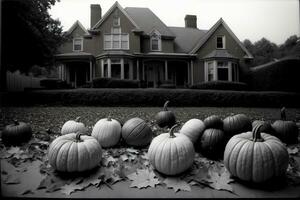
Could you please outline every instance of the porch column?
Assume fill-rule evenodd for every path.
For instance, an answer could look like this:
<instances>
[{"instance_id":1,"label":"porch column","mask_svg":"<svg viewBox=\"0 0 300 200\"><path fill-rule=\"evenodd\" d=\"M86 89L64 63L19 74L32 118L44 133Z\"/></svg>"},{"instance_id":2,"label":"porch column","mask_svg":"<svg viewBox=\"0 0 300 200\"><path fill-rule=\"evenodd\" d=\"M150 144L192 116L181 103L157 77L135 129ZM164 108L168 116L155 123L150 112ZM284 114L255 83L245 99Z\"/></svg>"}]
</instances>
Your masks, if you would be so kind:
<instances>
[{"instance_id":1,"label":"porch column","mask_svg":"<svg viewBox=\"0 0 300 200\"><path fill-rule=\"evenodd\" d=\"M187 66L188 76L188 84L191 84L191 73L190 75L191 71L190 68L190 64L191 63L187 62Z\"/></svg>"},{"instance_id":2,"label":"porch column","mask_svg":"<svg viewBox=\"0 0 300 200\"><path fill-rule=\"evenodd\" d=\"M136 63L137 69L137 80L139 80L139 63L138 58Z\"/></svg>"},{"instance_id":3,"label":"porch column","mask_svg":"<svg viewBox=\"0 0 300 200\"><path fill-rule=\"evenodd\" d=\"M77 88L77 71L75 70L74 84L74 87Z\"/></svg>"},{"instance_id":4,"label":"porch column","mask_svg":"<svg viewBox=\"0 0 300 200\"><path fill-rule=\"evenodd\" d=\"M90 62L90 82L92 82L93 77L93 73L92 75L93 71L93 64L91 59Z\"/></svg>"},{"instance_id":5,"label":"porch column","mask_svg":"<svg viewBox=\"0 0 300 200\"><path fill-rule=\"evenodd\" d=\"M214 76L213 80L216 81L218 80L217 65L217 61L214 61Z\"/></svg>"},{"instance_id":6,"label":"porch column","mask_svg":"<svg viewBox=\"0 0 300 200\"><path fill-rule=\"evenodd\" d=\"M121 77L119 78L124 79L124 58L121 58Z\"/></svg>"},{"instance_id":7,"label":"porch column","mask_svg":"<svg viewBox=\"0 0 300 200\"><path fill-rule=\"evenodd\" d=\"M194 73L193 64L193 60L191 60L191 85L195 84L194 83Z\"/></svg>"},{"instance_id":8,"label":"porch column","mask_svg":"<svg viewBox=\"0 0 300 200\"><path fill-rule=\"evenodd\" d=\"M104 61L105 60L101 59L101 76L103 79L104 75Z\"/></svg>"},{"instance_id":9,"label":"porch column","mask_svg":"<svg viewBox=\"0 0 300 200\"><path fill-rule=\"evenodd\" d=\"M108 70L107 68L108 74L108 78L111 78L111 60L112 59L108 58Z\"/></svg>"},{"instance_id":10,"label":"porch column","mask_svg":"<svg viewBox=\"0 0 300 200\"><path fill-rule=\"evenodd\" d=\"M63 64L61 65L62 69L62 80L65 81L66 79L66 72L65 65Z\"/></svg>"},{"instance_id":11,"label":"porch column","mask_svg":"<svg viewBox=\"0 0 300 200\"><path fill-rule=\"evenodd\" d=\"M132 80L133 80L133 65L132 61L129 61L129 79Z\"/></svg>"},{"instance_id":12,"label":"porch column","mask_svg":"<svg viewBox=\"0 0 300 200\"><path fill-rule=\"evenodd\" d=\"M165 61L165 79L167 82L168 78L168 63L166 59Z\"/></svg>"},{"instance_id":13,"label":"porch column","mask_svg":"<svg viewBox=\"0 0 300 200\"><path fill-rule=\"evenodd\" d=\"M228 62L228 80L231 81L232 81L232 62Z\"/></svg>"},{"instance_id":14,"label":"porch column","mask_svg":"<svg viewBox=\"0 0 300 200\"><path fill-rule=\"evenodd\" d=\"M142 74L143 80L145 80L145 70L144 61L142 64L142 71L143 69Z\"/></svg>"}]
</instances>

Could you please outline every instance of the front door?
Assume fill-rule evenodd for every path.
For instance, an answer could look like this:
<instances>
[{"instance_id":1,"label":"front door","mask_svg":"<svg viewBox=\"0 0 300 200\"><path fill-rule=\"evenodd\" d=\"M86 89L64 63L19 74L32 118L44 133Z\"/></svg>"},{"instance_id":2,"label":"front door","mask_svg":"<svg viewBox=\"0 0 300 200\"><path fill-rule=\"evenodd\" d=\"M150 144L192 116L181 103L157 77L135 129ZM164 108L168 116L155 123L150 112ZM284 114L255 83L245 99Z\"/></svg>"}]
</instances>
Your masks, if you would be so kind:
<instances>
[{"instance_id":1,"label":"front door","mask_svg":"<svg viewBox=\"0 0 300 200\"><path fill-rule=\"evenodd\" d=\"M164 80L164 66L162 62L156 61L150 61L144 64L145 72L145 79L147 83L147 87L159 87L159 86Z\"/></svg>"},{"instance_id":2,"label":"front door","mask_svg":"<svg viewBox=\"0 0 300 200\"><path fill-rule=\"evenodd\" d=\"M88 63L73 63L69 65L70 73L70 82L73 87L77 88L82 86L87 83L89 76L89 68Z\"/></svg>"}]
</instances>

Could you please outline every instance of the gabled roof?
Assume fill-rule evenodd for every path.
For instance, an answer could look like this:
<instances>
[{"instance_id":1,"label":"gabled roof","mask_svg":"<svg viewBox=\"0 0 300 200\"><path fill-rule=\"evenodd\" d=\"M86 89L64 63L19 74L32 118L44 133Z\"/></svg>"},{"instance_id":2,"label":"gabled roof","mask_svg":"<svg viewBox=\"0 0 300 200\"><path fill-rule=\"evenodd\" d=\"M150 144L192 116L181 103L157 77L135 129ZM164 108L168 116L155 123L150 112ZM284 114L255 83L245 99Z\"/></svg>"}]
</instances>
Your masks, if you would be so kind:
<instances>
[{"instance_id":1,"label":"gabled roof","mask_svg":"<svg viewBox=\"0 0 300 200\"><path fill-rule=\"evenodd\" d=\"M135 27L135 28L139 30L140 29L139 27L133 19L128 14L117 1L113 4L113 5L105 14L91 29L96 29L105 21L107 17L109 17L112 12L113 12L115 8L118 8L129 20Z\"/></svg>"},{"instance_id":2,"label":"gabled roof","mask_svg":"<svg viewBox=\"0 0 300 200\"><path fill-rule=\"evenodd\" d=\"M88 31L87 32L87 28L86 30L85 27L81 24L79 20L76 20L76 21L69 29L65 34L68 35L72 34L72 32L77 28L75 27L80 27L85 33L86 35L90 35Z\"/></svg>"},{"instance_id":3,"label":"gabled roof","mask_svg":"<svg viewBox=\"0 0 300 200\"><path fill-rule=\"evenodd\" d=\"M194 53L193 54L197 52L213 34L217 29L219 27L222 25L224 26L224 27L229 33L232 37L242 49L246 54L247 56L245 57L249 58L253 58L253 56L251 54L244 46L232 31L222 18L220 18L214 26L204 35L202 39L200 39L196 46L193 49L190 53Z\"/></svg>"},{"instance_id":4,"label":"gabled roof","mask_svg":"<svg viewBox=\"0 0 300 200\"><path fill-rule=\"evenodd\" d=\"M172 33L166 25L148 8L132 7L126 7L125 10L128 14L137 24L144 33L144 34L149 35L153 29L155 29L160 32L161 35L165 36L174 37L173 33Z\"/></svg>"},{"instance_id":5,"label":"gabled roof","mask_svg":"<svg viewBox=\"0 0 300 200\"><path fill-rule=\"evenodd\" d=\"M174 41L174 51L178 53L189 53L197 43L205 34L208 31L206 30L201 30L197 28L193 28L177 27L169 27L169 28L176 37Z\"/></svg>"}]
</instances>

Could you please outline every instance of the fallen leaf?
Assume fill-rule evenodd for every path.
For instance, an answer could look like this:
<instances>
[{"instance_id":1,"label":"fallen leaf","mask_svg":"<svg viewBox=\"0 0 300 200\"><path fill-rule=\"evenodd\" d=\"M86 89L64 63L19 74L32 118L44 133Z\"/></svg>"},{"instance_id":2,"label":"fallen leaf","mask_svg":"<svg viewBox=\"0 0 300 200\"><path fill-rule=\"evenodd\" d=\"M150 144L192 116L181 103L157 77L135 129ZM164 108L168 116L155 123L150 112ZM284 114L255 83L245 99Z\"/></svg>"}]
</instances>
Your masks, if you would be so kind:
<instances>
[{"instance_id":1,"label":"fallen leaf","mask_svg":"<svg viewBox=\"0 0 300 200\"><path fill-rule=\"evenodd\" d=\"M121 161L127 161L129 159L127 155L124 154L119 157L123 160Z\"/></svg>"},{"instance_id":2,"label":"fallen leaf","mask_svg":"<svg viewBox=\"0 0 300 200\"><path fill-rule=\"evenodd\" d=\"M61 187L61 191L60 189L61 193L62 193L66 195L70 195L70 194L75 192L76 191L85 189L82 187L82 186L75 183L70 183L72 184L67 184Z\"/></svg>"},{"instance_id":3,"label":"fallen leaf","mask_svg":"<svg viewBox=\"0 0 300 200\"><path fill-rule=\"evenodd\" d=\"M157 179L159 178L155 178L156 176L153 171L149 171L148 169L137 169L137 171L131 174L127 175L128 178L133 181L130 186L131 187L136 187L140 189L143 188L147 188L148 186L153 187L154 187L161 182Z\"/></svg>"},{"instance_id":4,"label":"fallen leaf","mask_svg":"<svg viewBox=\"0 0 300 200\"><path fill-rule=\"evenodd\" d=\"M179 178L171 177L169 177L167 178L162 182L166 184L167 188L173 188L175 192L175 193L179 191L179 190L184 191L191 191L191 187L190 186L186 181L182 180Z\"/></svg>"},{"instance_id":5,"label":"fallen leaf","mask_svg":"<svg viewBox=\"0 0 300 200\"><path fill-rule=\"evenodd\" d=\"M135 149L131 148L127 148L126 151L133 154L139 154L139 151Z\"/></svg>"},{"instance_id":6,"label":"fallen leaf","mask_svg":"<svg viewBox=\"0 0 300 200\"><path fill-rule=\"evenodd\" d=\"M288 147L287 149L289 154L292 155L296 155L299 151L300 150L296 147L292 148Z\"/></svg>"},{"instance_id":7,"label":"fallen leaf","mask_svg":"<svg viewBox=\"0 0 300 200\"><path fill-rule=\"evenodd\" d=\"M228 184L234 181L234 180L230 178L230 175L228 171L226 169L220 176L218 172L210 170L209 172L210 178L207 180L212 182L208 184L211 186L210 187L217 190L223 190L228 191L233 193L233 189L231 185Z\"/></svg>"}]
</instances>

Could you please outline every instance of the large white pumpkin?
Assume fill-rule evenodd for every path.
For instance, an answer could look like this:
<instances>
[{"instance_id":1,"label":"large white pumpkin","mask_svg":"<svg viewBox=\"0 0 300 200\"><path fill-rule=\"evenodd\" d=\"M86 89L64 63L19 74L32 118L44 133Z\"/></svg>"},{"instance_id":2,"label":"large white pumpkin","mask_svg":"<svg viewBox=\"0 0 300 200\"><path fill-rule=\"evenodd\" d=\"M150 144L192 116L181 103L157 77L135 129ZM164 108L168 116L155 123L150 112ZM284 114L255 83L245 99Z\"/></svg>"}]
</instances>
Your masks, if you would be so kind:
<instances>
[{"instance_id":1,"label":"large white pumpkin","mask_svg":"<svg viewBox=\"0 0 300 200\"><path fill-rule=\"evenodd\" d=\"M111 147L115 145L119 142L121 135L121 127L120 123L116 120L109 117L107 118L101 119L97 122L93 128L91 136L92 136L97 139L97 140L103 148L104 147Z\"/></svg>"},{"instance_id":2,"label":"large white pumpkin","mask_svg":"<svg viewBox=\"0 0 300 200\"><path fill-rule=\"evenodd\" d=\"M148 150L148 154L149 160L153 167L158 171L164 174L169 175L174 175L179 174L185 171L192 166L194 158L195 152L193 144L188 137L183 134L174 133L174 128L178 125L175 125L171 128L169 133L163 133L155 137L152 141Z\"/></svg>"},{"instance_id":3,"label":"large white pumpkin","mask_svg":"<svg viewBox=\"0 0 300 200\"><path fill-rule=\"evenodd\" d=\"M197 119L193 118L195 119L191 119L185 123L182 127L179 132L182 134L186 135L193 143L194 144L196 143L199 137L201 137L202 134L205 129L205 126L202 120Z\"/></svg>"}]
</instances>

